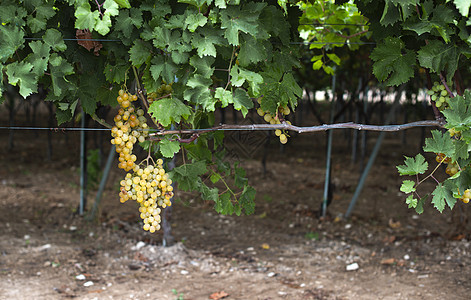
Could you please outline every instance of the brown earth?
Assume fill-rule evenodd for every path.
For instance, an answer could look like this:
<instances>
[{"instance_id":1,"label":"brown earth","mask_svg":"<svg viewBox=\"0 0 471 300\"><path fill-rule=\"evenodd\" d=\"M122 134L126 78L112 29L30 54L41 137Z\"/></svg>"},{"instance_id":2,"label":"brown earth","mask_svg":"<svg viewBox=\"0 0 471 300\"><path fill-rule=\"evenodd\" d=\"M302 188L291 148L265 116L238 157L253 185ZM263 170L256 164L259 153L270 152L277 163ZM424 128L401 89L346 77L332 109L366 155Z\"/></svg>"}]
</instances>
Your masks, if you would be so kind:
<instances>
[{"instance_id":1,"label":"brown earth","mask_svg":"<svg viewBox=\"0 0 471 300\"><path fill-rule=\"evenodd\" d=\"M79 134L75 132L53 133L53 161L46 161L46 131L15 131L15 150L6 150L8 131L0 129L0 136L4 142L0 151L0 236L0 299L212 299L278 299L469 299L471 285L467 280L471 264L470 229L467 224L468 206L458 202L456 209L440 214L428 204L423 215L418 216L406 206L399 189L401 179L397 174L395 165L402 162L402 155L413 155L418 150L420 131L415 129L407 132L408 144L402 144L401 134L388 134L351 218L346 220L341 217L347 209L360 175L359 164L350 164L350 150L342 131L335 132L333 160L334 197L327 217L320 222L318 215L322 196L325 170L325 137L323 133L292 137L282 153L276 139L271 141L267 163L267 174L263 173L260 161L264 148L251 144L249 148L254 157L242 159L250 182L257 190L255 215L247 216L221 216L214 212L210 203L204 203L195 195L177 192L178 201L173 206L172 230L177 243L170 247L162 247L162 233L150 234L140 229L137 207L132 203L120 204L117 197L119 181L124 173L113 167L101 205L99 222L87 222L75 213L79 199ZM89 207L93 205L97 184L88 193ZM368 146L370 152L378 134L370 132ZM7 124L6 109L0 106L1 124ZM359 269L347 271L355 262ZM431 183L424 186L424 192L432 187Z\"/></svg>"}]
</instances>

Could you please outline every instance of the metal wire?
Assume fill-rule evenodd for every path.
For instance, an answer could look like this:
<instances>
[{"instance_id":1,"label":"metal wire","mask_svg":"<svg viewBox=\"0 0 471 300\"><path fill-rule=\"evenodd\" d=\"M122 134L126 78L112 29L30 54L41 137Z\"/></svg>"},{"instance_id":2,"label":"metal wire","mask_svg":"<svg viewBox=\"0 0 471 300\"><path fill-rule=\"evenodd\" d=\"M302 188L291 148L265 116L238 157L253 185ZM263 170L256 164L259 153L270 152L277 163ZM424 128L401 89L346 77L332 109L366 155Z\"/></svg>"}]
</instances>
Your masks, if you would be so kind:
<instances>
[{"instance_id":1,"label":"metal wire","mask_svg":"<svg viewBox=\"0 0 471 300\"><path fill-rule=\"evenodd\" d=\"M68 38L63 38L64 41L89 41L106 42L121 42L121 40L102 39L86 39ZM43 38L38 38L28 37L23 38L26 40L43 40Z\"/></svg>"}]
</instances>

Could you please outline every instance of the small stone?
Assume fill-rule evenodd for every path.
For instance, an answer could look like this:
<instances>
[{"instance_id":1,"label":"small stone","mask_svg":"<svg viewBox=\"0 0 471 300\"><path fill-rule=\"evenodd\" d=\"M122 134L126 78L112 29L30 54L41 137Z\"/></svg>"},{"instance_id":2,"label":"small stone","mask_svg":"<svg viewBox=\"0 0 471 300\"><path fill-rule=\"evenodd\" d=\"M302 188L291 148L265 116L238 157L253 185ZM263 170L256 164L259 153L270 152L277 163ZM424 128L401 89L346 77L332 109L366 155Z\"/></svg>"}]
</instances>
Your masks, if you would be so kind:
<instances>
[{"instance_id":1,"label":"small stone","mask_svg":"<svg viewBox=\"0 0 471 300\"><path fill-rule=\"evenodd\" d=\"M85 280L86 279L85 275L81 274L77 275L75 278L78 280Z\"/></svg>"},{"instance_id":2,"label":"small stone","mask_svg":"<svg viewBox=\"0 0 471 300\"><path fill-rule=\"evenodd\" d=\"M359 267L358 263L354 263L347 265L346 268L347 271L354 271L359 269Z\"/></svg>"},{"instance_id":3,"label":"small stone","mask_svg":"<svg viewBox=\"0 0 471 300\"><path fill-rule=\"evenodd\" d=\"M131 250L136 251L140 249L146 245L144 242L140 241L137 244L131 248Z\"/></svg>"},{"instance_id":4,"label":"small stone","mask_svg":"<svg viewBox=\"0 0 471 300\"><path fill-rule=\"evenodd\" d=\"M271 272L267 274L268 277L272 277L276 276L276 273L275 272Z\"/></svg>"},{"instance_id":5,"label":"small stone","mask_svg":"<svg viewBox=\"0 0 471 300\"><path fill-rule=\"evenodd\" d=\"M84 283L83 286L85 287L89 287L94 285L95 284L91 281L88 281Z\"/></svg>"},{"instance_id":6,"label":"small stone","mask_svg":"<svg viewBox=\"0 0 471 300\"><path fill-rule=\"evenodd\" d=\"M190 273L186 270L181 270L180 274L181 273L183 275L187 275Z\"/></svg>"},{"instance_id":7,"label":"small stone","mask_svg":"<svg viewBox=\"0 0 471 300\"><path fill-rule=\"evenodd\" d=\"M403 258L405 259L403 260L409 260L410 258L411 257L407 254L405 254Z\"/></svg>"}]
</instances>

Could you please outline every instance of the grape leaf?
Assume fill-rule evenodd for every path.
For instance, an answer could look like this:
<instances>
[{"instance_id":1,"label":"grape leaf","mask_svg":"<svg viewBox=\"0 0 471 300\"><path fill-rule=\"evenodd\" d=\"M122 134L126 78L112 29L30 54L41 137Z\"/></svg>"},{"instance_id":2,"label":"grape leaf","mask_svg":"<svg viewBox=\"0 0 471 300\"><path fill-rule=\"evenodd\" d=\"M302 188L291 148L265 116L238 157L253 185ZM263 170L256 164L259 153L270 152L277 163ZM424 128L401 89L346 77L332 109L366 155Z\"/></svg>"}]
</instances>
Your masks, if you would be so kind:
<instances>
[{"instance_id":1,"label":"grape leaf","mask_svg":"<svg viewBox=\"0 0 471 300\"><path fill-rule=\"evenodd\" d=\"M411 175L422 174L426 171L428 167L428 163L426 162L424 157L420 154L417 154L415 158L405 156L405 165L401 165L396 167L398 170L400 175Z\"/></svg>"},{"instance_id":2,"label":"grape leaf","mask_svg":"<svg viewBox=\"0 0 471 300\"><path fill-rule=\"evenodd\" d=\"M207 56L201 57L197 55L195 55L190 58L189 62L191 66L193 66L196 70L196 72L200 74L204 77L208 78L212 76L214 72L214 67L212 67L213 62L214 63L215 59L212 57Z\"/></svg>"},{"instance_id":3,"label":"grape leaf","mask_svg":"<svg viewBox=\"0 0 471 300\"><path fill-rule=\"evenodd\" d=\"M14 62L6 66L6 74L8 78L9 83L15 86L19 85L20 89L19 90L20 95L25 98L31 94L37 91L37 83L38 77L32 72L33 65L27 62L21 61L23 62Z\"/></svg>"},{"instance_id":4,"label":"grape leaf","mask_svg":"<svg viewBox=\"0 0 471 300\"><path fill-rule=\"evenodd\" d=\"M129 51L130 56L130 60L133 64L134 66L139 67L144 63L145 63L150 56L151 54L151 45L141 40L136 40L133 45Z\"/></svg>"},{"instance_id":5,"label":"grape leaf","mask_svg":"<svg viewBox=\"0 0 471 300\"><path fill-rule=\"evenodd\" d=\"M14 54L17 49L21 49L24 45L24 32L19 28L15 26L0 26L0 42L1 46L0 49L0 62L6 62L8 58Z\"/></svg>"},{"instance_id":6,"label":"grape leaf","mask_svg":"<svg viewBox=\"0 0 471 300\"><path fill-rule=\"evenodd\" d=\"M424 210L423 206L428 197L428 194L427 196L420 198L417 200L417 204L415 208L417 214L422 214Z\"/></svg>"},{"instance_id":7,"label":"grape leaf","mask_svg":"<svg viewBox=\"0 0 471 300\"><path fill-rule=\"evenodd\" d=\"M233 103L233 96L230 90L225 90L225 89L221 87L216 88L216 89L214 97L217 99L219 99L221 102L221 107L223 108L227 107L230 103Z\"/></svg>"},{"instance_id":8,"label":"grape leaf","mask_svg":"<svg viewBox=\"0 0 471 300\"><path fill-rule=\"evenodd\" d=\"M196 31L196 33L192 35L191 40L193 47L197 49L197 52L200 57L209 56L216 57L217 52L215 46L216 45L221 45L224 43L224 39L221 36L221 31L207 28L201 28Z\"/></svg>"},{"instance_id":9,"label":"grape leaf","mask_svg":"<svg viewBox=\"0 0 471 300\"><path fill-rule=\"evenodd\" d=\"M228 191L218 196L220 197L219 198L214 207L215 211L220 214L229 215L233 213L234 209L231 199L231 193Z\"/></svg>"},{"instance_id":10,"label":"grape leaf","mask_svg":"<svg viewBox=\"0 0 471 300\"><path fill-rule=\"evenodd\" d=\"M201 26L202 27L207 23L208 19L201 13L191 13L186 17L185 22L185 24L190 32L195 32L196 29Z\"/></svg>"},{"instance_id":11,"label":"grape leaf","mask_svg":"<svg viewBox=\"0 0 471 300\"><path fill-rule=\"evenodd\" d=\"M410 180L404 180L400 188L400 192L401 191L407 194L408 193L414 192L416 190L415 187L415 182Z\"/></svg>"},{"instance_id":12,"label":"grape leaf","mask_svg":"<svg viewBox=\"0 0 471 300\"><path fill-rule=\"evenodd\" d=\"M46 21L51 18L55 15L55 12L52 3L42 3L39 5L35 6L35 18L32 14L28 15L27 19L27 23L30 28L32 33L36 33L38 32L46 29Z\"/></svg>"},{"instance_id":13,"label":"grape leaf","mask_svg":"<svg viewBox=\"0 0 471 300\"><path fill-rule=\"evenodd\" d=\"M452 98L448 100L451 109L447 109L443 111L445 117L447 122L446 128L454 128L459 131L468 130L471 125L471 116L469 112L471 112L471 104L468 99L471 99L471 92L467 90L464 93L464 97L459 95Z\"/></svg>"},{"instance_id":14,"label":"grape leaf","mask_svg":"<svg viewBox=\"0 0 471 300\"><path fill-rule=\"evenodd\" d=\"M459 11L463 16L468 17L469 11L469 9L471 5L471 0L452 0Z\"/></svg>"},{"instance_id":15,"label":"grape leaf","mask_svg":"<svg viewBox=\"0 0 471 300\"><path fill-rule=\"evenodd\" d=\"M452 138L447 133L443 133L437 130L432 130L432 138L427 138L425 141L425 145L422 149L427 152L438 153L442 153L449 157L454 157L455 149Z\"/></svg>"},{"instance_id":16,"label":"grape leaf","mask_svg":"<svg viewBox=\"0 0 471 300\"><path fill-rule=\"evenodd\" d=\"M199 177L207 172L206 161L199 161L197 162L184 164L171 170L168 174L173 181L178 182L178 188L184 191L197 190L201 188L202 181Z\"/></svg>"},{"instance_id":17,"label":"grape leaf","mask_svg":"<svg viewBox=\"0 0 471 300\"><path fill-rule=\"evenodd\" d=\"M50 54L50 47L44 43L40 41L33 41L29 43L29 46L33 52L28 55L25 60L33 65L32 71L37 77L42 76L47 69L48 62Z\"/></svg>"},{"instance_id":18,"label":"grape leaf","mask_svg":"<svg viewBox=\"0 0 471 300\"><path fill-rule=\"evenodd\" d=\"M159 142L159 149L162 155L167 158L171 158L175 156L174 155L180 151L180 143L177 141L173 141L166 139L164 139Z\"/></svg>"},{"instance_id":19,"label":"grape leaf","mask_svg":"<svg viewBox=\"0 0 471 300\"><path fill-rule=\"evenodd\" d=\"M406 49L403 41L398 38L392 37L387 37L382 43L377 45L370 57L374 60L373 71L374 75L381 81L385 81L389 85L399 85L408 81L414 74L413 66L415 63L415 55L413 51Z\"/></svg>"},{"instance_id":20,"label":"grape leaf","mask_svg":"<svg viewBox=\"0 0 471 300\"><path fill-rule=\"evenodd\" d=\"M125 8L131 8L131 6L129 2L129 0L114 0L120 7Z\"/></svg>"},{"instance_id":21,"label":"grape leaf","mask_svg":"<svg viewBox=\"0 0 471 300\"><path fill-rule=\"evenodd\" d=\"M440 183L436 187L432 194L433 195L432 202L433 203L435 208L441 213L442 213L445 207L446 201L445 202L446 199L451 197L453 199L452 195L449 192L443 185L444 184Z\"/></svg>"},{"instance_id":22,"label":"grape leaf","mask_svg":"<svg viewBox=\"0 0 471 300\"><path fill-rule=\"evenodd\" d=\"M118 84L124 81L128 72L129 67L128 65L123 63L124 62L118 62L116 65L106 64L104 68L104 74L106 78L107 81L113 83L118 83Z\"/></svg>"},{"instance_id":23,"label":"grape leaf","mask_svg":"<svg viewBox=\"0 0 471 300\"><path fill-rule=\"evenodd\" d=\"M260 14L262 10L266 5L266 3L250 3L241 10L240 6L231 6L224 10L220 12L221 20L221 28L225 30L224 36L228 41L231 45L238 46L239 44L239 31L250 34L256 37L258 33L258 19Z\"/></svg>"},{"instance_id":24,"label":"grape leaf","mask_svg":"<svg viewBox=\"0 0 471 300\"><path fill-rule=\"evenodd\" d=\"M249 109L253 108L254 105L252 101L248 95L246 91L238 87L235 91L233 96L234 108L241 111L244 117L244 119L247 114Z\"/></svg>"},{"instance_id":25,"label":"grape leaf","mask_svg":"<svg viewBox=\"0 0 471 300\"><path fill-rule=\"evenodd\" d=\"M431 40L428 44L422 47L418 52L418 58L420 65L425 68L428 68L437 73L445 70L447 74L447 79L451 79L454 75L457 68L460 55L460 48L455 44L451 43L445 44L440 41L436 40Z\"/></svg>"},{"instance_id":26,"label":"grape leaf","mask_svg":"<svg viewBox=\"0 0 471 300\"><path fill-rule=\"evenodd\" d=\"M240 45L240 50L238 56L238 60L241 66L247 66L252 63L256 63L266 59L266 50L264 46L261 42L250 35L242 34L241 37L242 41Z\"/></svg>"},{"instance_id":27,"label":"grape leaf","mask_svg":"<svg viewBox=\"0 0 471 300\"><path fill-rule=\"evenodd\" d=\"M154 56L152 59L152 64L150 68L150 71L152 75L152 77L156 82L161 77L167 84L172 83L175 79L175 75L177 68L175 64L167 58L162 56Z\"/></svg>"},{"instance_id":28,"label":"grape leaf","mask_svg":"<svg viewBox=\"0 0 471 300\"><path fill-rule=\"evenodd\" d=\"M406 199L406 204L408 204L408 208L416 208L417 206L417 201L418 203L417 199L415 199L413 195L409 195Z\"/></svg>"},{"instance_id":29,"label":"grape leaf","mask_svg":"<svg viewBox=\"0 0 471 300\"><path fill-rule=\"evenodd\" d=\"M191 113L191 109L179 100L173 97L167 97L153 102L149 107L148 113L154 118L161 124L165 127L169 125L173 122L178 123L181 121L181 118L187 119Z\"/></svg>"},{"instance_id":30,"label":"grape leaf","mask_svg":"<svg viewBox=\"0 0 471 300\"><path fill-rule=\"evenodd\" d=\"M102 18L100 18L97 20L94 28L99 34L104 35L108 34L110 30L111 24L112 26L111 18L109 14L105 14Z\"/></svg>"},{"instance_id":31,"label":"grape leaf","mask_svg":"<svg viewBox=\"0 0 471 300\"><path fill-rule=\"evenodd\" d=\"M126 38L130 38L132 31L134 27L141 28L143 20L142 17L142 11L136 8L132 8L128 10L121 10L116 20L114 29L123 32L123 34Z\"/></svg>"},{"instance_id":32,"label":"grape leaf","mask_svg":"<svg viewBox=\"0 0 471 300\"><path fill-rule=\"evenodd\" d=\"M263 78L260 74L247 70L236 65L234 65L230 72L232 86L241 87L246 80L249 85L249 91L252 96L256 97L260 95L260 85L263 84Z\"/></svg>"},{"instance_id":33,"label":"grape leaf","mask_svg":"<svg viewBox=\"0 0 471 300\"><path fill-rule=\"evenodd\" d=\"M97 21L99 18L99 14L98 10L91 12L91 8L89 3L87 2L82 2L80 6L76 8L75 15L76 19L75 24L75 28L80 29L86 29L93 30Z\"/></svg>"},{"instance_id":34,"label":"grape leaf","mask_svg":"<svg viewBox=\"0 0 471 300\"><path fill-rule=\"evenodd\" d=\"M53 49L53 50L58 51L64 51L68 48L67 47L63 40L62 35L57 29L55 29L51 28L47 30L43 36L43 41Z\"/></svg>"},{"instance_id":35,"label":"grape leaf","mask_svg":"<svg viewBox=\"0 0 471 300\"><path fill-rule=\"evenodd\" d=\"M49 59L50 71L53 89L54 96L61 96L63 92L64 92L70 89L73 89L73 85L67 80L65 76L69 75L74 73L74 69L72 65L60 56L55 53L53 53Z\"/></svg>"},{"instance_id":36,"label":"grape leaf","mask_svg":"<svg viewBox=\"0 0 471 300\"><path fill-rule=\"evenodd\" d=\"M240 207L244 210L246 215L249 215L254 213L255 209L255 203L254 198L255 200L256 191L252 186L246 185L245 185L241 195L239 198L239 203Z\"/></svg>"}]
</instances>

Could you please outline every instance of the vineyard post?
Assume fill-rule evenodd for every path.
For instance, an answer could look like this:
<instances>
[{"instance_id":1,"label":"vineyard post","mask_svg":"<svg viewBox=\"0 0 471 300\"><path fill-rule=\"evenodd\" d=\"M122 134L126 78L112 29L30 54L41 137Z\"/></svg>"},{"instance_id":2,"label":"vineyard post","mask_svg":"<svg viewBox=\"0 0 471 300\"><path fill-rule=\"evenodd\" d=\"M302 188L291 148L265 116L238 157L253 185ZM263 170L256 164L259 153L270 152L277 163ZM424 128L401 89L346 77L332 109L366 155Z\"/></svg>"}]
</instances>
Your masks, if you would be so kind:
<instances>
[{"instance_id":1,"label":"vineyard post","mask_svg":"<svg viewBox=\"0 0 471 300\"><path fill-rule=\"evenodd\" d=\"M349 218L353 210L357 200L363 188L365 182L370 170L374 163L377 155L379 152L383 140L385 135L385 131L381 131L379 135L366 166L363 171L361 175L357 186L346 213L345 214L345 218ZM402 84L397 92L396 96L386 120L384 125L389 125L393 119L395 114L396 109L399 104L401 99L404 86Z\"/></svg>"},{"instance_id":2,"label":"vineyard post","mask_svg":"<svg viewBox=\"0 0 471 300\"><path fill-rule=\"evenodd\" d=\"M80 175L80 196L79 211L79 215L83 215L86 207L86 202L87 202L86 198L87 180L87 157L86 132L84 129L86 125L86 119L85 121L86 116L82 108L81 113L81 125L82 129L80 132L80 170L81 174Z\"/></svg>"}]
</instances>

